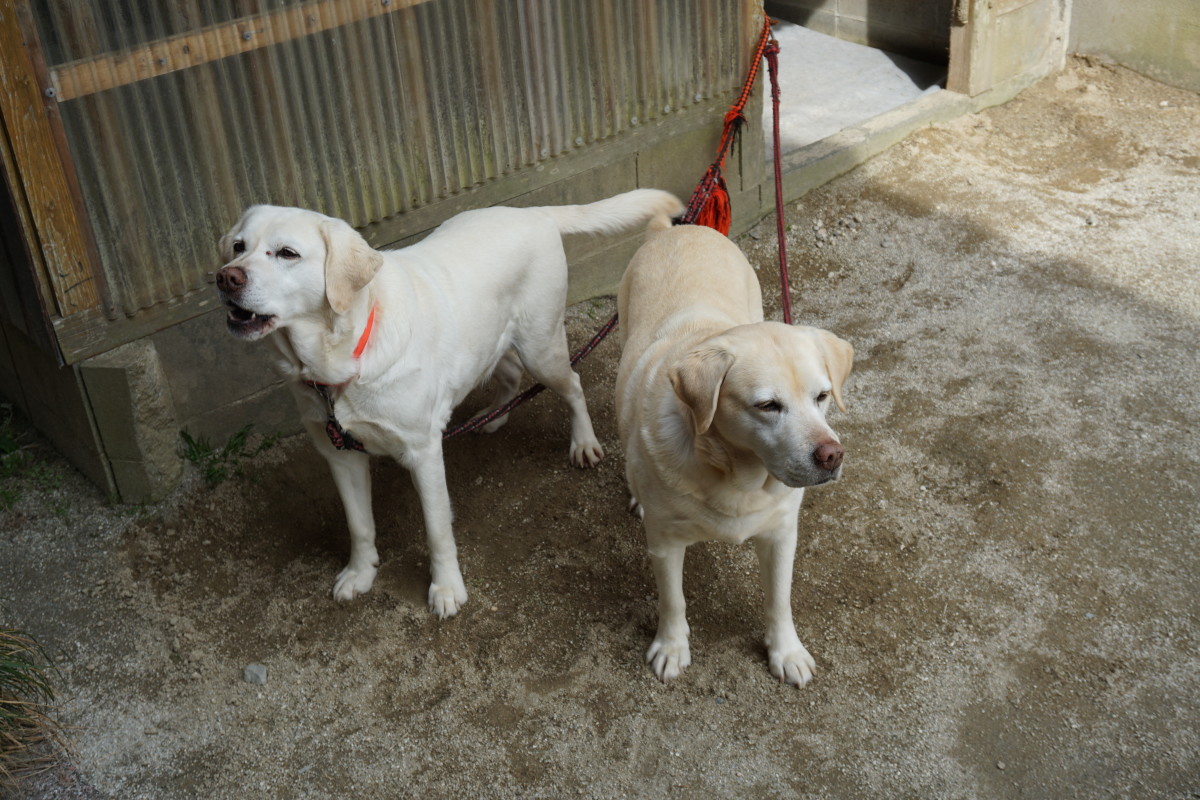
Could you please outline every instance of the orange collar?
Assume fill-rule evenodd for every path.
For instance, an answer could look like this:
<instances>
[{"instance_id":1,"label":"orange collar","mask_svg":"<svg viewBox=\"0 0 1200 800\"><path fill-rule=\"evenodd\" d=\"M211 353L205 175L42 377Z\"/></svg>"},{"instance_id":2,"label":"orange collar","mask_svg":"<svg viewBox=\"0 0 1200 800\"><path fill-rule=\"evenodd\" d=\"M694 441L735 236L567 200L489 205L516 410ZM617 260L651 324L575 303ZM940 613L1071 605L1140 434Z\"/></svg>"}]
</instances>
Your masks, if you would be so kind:
<instances>
[{"instance_id":1,"label":"orange collar","mask_svg":"<svg viewBox=\"0 0 1200 800\"><path fill-rule=\"evenodd\" d=\"M372 306L365 328L361 335L353 352L353 359L359 359L365 349L374 326L376 311L376 306Z\"/></svg>"}]
</instances>

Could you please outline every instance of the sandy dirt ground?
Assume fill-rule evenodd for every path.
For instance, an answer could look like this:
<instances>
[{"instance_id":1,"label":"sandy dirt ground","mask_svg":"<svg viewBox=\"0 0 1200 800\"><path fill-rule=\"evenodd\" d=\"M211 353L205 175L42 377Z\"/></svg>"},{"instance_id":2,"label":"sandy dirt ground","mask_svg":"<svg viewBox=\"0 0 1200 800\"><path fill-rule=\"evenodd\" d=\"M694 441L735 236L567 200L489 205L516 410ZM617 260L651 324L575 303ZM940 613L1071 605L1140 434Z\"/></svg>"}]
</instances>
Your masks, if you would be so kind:
<instances>
[{"instance_id":1,"label":"sandy dirt ground","mask_svg":"<svg viewBox=\"0 0 1200 800\"><path fill-rule=\"evenodd\" d=\"M752 547L695 546L685 574L694 663L675 683L660 684L642 660L655 626L654 590L639 523L628 515L612 400L617 344L609 340L580 367L608 460L591 472L569 467L564 409L546 395L516 414L502 432L449 442L446 457L469 602L457 619L438 621L425 610L427 558L416 498L404 470L380 461L373 472L382 564L373 592L350 604L334 603L329 590L349 550L343 515L324 465L302 438L287 439L246 464L243 475L210 489L195 472L166 504L134 509L114 507L44 451L41 477L24 479L17 507L0 514L0 594L6 620L40 637L62 666L79 767L30 786L29 796L127 798L531 797L832 798L1200 798L1200 566L1196 552L1200 474L1200 104L1197 97L1100 62L1078 60L1005 106L928 129L787 208L797 321L834 330L858 350L844 412L830 416L848 451L843 481L805 497L793 599L799 633L819 665L816 680L802 691L778 684L765 667L760 587ZM777 308L773 219L740 238ZM572 308L570 335L578 343L611 312L611 300ZM242 679L247 664L266 666L265 685Z\"/></svg>"}]
</instances>

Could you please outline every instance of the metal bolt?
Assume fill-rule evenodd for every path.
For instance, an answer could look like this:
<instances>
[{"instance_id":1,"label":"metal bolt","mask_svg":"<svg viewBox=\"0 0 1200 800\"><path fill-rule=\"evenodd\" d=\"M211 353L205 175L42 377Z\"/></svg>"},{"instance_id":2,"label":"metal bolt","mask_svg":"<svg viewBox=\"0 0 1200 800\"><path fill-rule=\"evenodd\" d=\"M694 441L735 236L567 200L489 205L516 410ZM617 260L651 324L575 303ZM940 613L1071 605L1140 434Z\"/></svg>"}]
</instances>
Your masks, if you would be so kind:
<instances>
[{"instance_id":1,"label":"metal bolt","mask_svg":"<svg viewBox=\"0 0 1200 800\"><path fill-rule=\"evenodd\" d=\"M243 31L242 36L243 40L249 41L252 37L252 32L248 31Z\"/></svg>"},{"instance_id":2,"label":"metal bolt","mask_svg":"<svg viewBox=\"0 0 1200 800\"><path fill-rule=\"evenodd\" d=\"M575 141L575 145L577 146L581 146L585 143L583 137L576 137Z\"/></svg>"},{"instance_id":3,"label":"metal bolt","mask_svg":"<svg viewBox=\"0 0 1200 800\"><path fill-rule=\"evenodd\" d=\"M45 97L52 99L56 98L57 92L54 87L49 87L44 90Z\"/></svg>"},{"instance_id":4,"label":"metal bolt","mask_svg":"<svg viewBox=\"0 0 1200 800\"><path fill-rule=\"evenodd\" d=\"M665 113L669 113L671 112L671 108L670 104L666 104L663 108L663 112Z\"/></svg>"},{"instance_id":5,"label":"metal bolt","mask_svg":"<svg viewBox=\"0 0 1200 800\"><path fill-rule=\"evenodd\" d=\"M631 118L631 125L637 126L635 125L637 125L639 121L638 117L635 116Z\"/></svg>"},{"instance_id":6,"label":"metal bolt","mask_svg":"<svg viewBox=\"0 0 1200 800\"><path fill-rule=\"evenodd\" d=\"M694 101L696 102L700 102L703 98L702 94L698 92L694 94Z\"/></svg>"}]
</instances>

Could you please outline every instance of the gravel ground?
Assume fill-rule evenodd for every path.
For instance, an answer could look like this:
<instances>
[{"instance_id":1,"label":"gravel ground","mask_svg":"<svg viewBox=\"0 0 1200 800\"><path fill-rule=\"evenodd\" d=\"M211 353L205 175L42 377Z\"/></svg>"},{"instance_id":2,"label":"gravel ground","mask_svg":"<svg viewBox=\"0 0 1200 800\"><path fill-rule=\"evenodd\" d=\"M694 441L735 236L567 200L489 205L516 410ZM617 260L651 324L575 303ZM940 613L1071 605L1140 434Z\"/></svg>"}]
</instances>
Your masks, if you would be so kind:
<instances>
[{"instance_id":1,"label":"gravel ground","mask_svg":"<svg viewBox=\"0 0 1200 800\"><path fill-rule=\"evenodd\" d=\"M78 766L30 785L26 796L75 798L574 797L801 798L1183 798L1200 796L1197 517L1200 399L1200 104L1197 97L1097 61L1078 60L1003 107L927 129L787 208L796 318L848 338L858 351L844 413L831 417L847 448L844 480L806 496L793 598L800 635L818 662L817 679L799 691L771 679L760 642L762 601L752 547L696 546L685 570L694 663L674 684L659 684L641 660L654 630L653 584L638 523L628 515L611 399L617 345L608 341L580 369L608 459L593 472L569 468L564 409L542 396L495 435L454 440L446 454L463 569L472 599L456 619L438 622L424 609L427 564L415 496L401 468L378 462L375 491L382 565L374 591L349 605L332 602L329 589L348 551L343 515L323 465L301 438L286 439L243 464L241 474L212 488L195 472L165 504L115 508L41 446L38 469L9 485L21 498L0 516L0 599L6 621L33 632L61 663ZM776 304L773 219L740 239ZM572 308L569 332L580 342L613 307L606 299ZM243 679L249 664L265 667L265 684Z\"/></svg>"}]
</instances>

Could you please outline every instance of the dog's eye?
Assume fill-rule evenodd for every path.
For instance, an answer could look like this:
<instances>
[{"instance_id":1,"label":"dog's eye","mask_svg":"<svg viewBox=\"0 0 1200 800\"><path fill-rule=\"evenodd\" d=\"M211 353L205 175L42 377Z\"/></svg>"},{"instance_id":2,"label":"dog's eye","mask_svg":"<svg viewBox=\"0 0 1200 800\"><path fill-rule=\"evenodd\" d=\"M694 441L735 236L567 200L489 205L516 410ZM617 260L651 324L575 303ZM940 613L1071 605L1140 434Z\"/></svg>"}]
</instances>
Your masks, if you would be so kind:
<instances>
[{"instance_id":1,"label":"dog's eye","mask_svg":"<svg viewBox=\"0 0 1200 800\"><path fill-rule=\"evenodd\" d=\"M300 258L300 256L295 250L285 247L278 250L277 253L279 257L288 260L294 260Z\"/></svg>"},{"instance_id":2,"label":"dog's eye","mask_svg":"<svg viewBox=\"0 0 1200 800\"><path fill-rule=\"evenodd\" d=\"M827 391L822 391L817 395L816 400L818 404L822 403L829 399L831 393Z\"/></svg>"},{"instance_id":3,"label":"dog's eye","mask_svg":"<svg viewBox=\"0 0 1200 800\"><path fill-rule=\"evenodd\" d=\"M233 244L232 249L235 254L240 254L244 252L246 248L244 241L235 241Z\"/></svg>"},{"instance_id":4,"label":"dog's eye","mask_svg":"<svg viewBox=\"0 0 1200 800\"><path fill-rule=\"evenodd\" d=\"M778 413L782 411L782 407L780 403L774 400L770 400L755 404L756 408L763 411L773 413Z\"/></svg>"}]
</instances>

